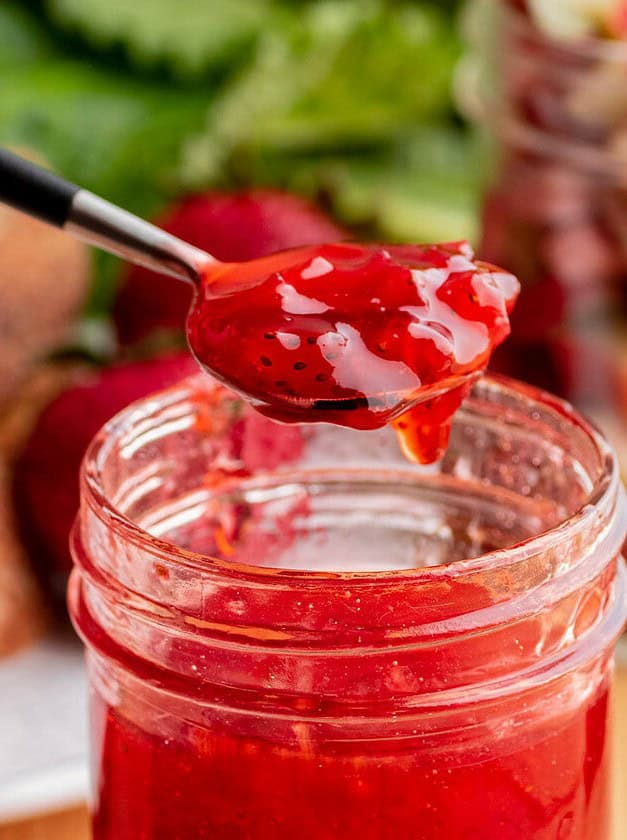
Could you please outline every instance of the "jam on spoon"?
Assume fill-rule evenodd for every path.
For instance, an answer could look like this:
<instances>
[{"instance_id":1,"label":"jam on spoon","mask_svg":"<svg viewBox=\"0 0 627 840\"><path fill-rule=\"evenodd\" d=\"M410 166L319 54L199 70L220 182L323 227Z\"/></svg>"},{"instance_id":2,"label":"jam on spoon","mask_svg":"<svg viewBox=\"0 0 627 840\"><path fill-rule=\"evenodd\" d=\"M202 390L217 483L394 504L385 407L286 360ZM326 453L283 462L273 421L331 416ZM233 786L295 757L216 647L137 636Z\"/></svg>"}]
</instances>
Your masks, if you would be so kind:
<instances>
[{"instance_id":1,"label":"jam on spoon","mask_svg":"<svg viewBox=\"0 0 627 840\"><path fill-rule=\"evenodd\" d=\"M335 244L302 248L243 263L221 263L208 254L15 155L0 148L0 200L130 260L195 284L197 293L187 322L190 348L202 366L244 396L261 412L283 422L329 422L358 429L374 429L392 422L410 459L428 463L438 458L447 444L452 416L473 383L488 364L492 351L509 334L509 314L519 290L514 276L475 260L467 242L434 246Z\"/></svg>"},{"instance_id":2,"label":"jam on spoon","mask_svg":"<svg viewBox=\"0 0 627 840\"><path fill-rule=\"evenodd\" d=\"M245 264L211 264L202 278L188 318L188 343L201 366L239 392L262 413L285 423L325 421L357 429L375 429L391 422L409 459L427 463L440 457L448 441L452 415L488 363L493 350L509 334L509 315L519 289L514 276L474 259L471 247L464 242L427 246L334 244L291 250Z\"/></svg>"}]
</instances>

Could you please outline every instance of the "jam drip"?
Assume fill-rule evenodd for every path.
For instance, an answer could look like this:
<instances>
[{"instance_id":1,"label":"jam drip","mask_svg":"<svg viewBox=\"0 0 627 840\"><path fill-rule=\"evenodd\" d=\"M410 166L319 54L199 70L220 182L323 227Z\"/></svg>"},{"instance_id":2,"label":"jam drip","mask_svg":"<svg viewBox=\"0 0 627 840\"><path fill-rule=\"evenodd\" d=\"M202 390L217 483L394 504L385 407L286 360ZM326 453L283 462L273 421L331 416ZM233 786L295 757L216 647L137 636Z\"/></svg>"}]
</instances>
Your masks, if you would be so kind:
<instances>
[{"instance_id":1,"label":"jam drip","mask_svg":"<svg viewBox=\"0 0 627 840\"><path fill-rule=\"evenodd\" d=\"M285 423L328 422L357 429L375 429L391 423L400 437L402 448L411 459L425 463L438 459L447 445L451 419L476 378L488 364L492 351L509 333L509 314L519 291L515 277L497 268L474 260L471 246L463 242L429 246L333 244L286 251L249 264L213 266L201 284L188 320L189 345L202 366L247 398L261 413Z\"/></svg>"}]
</instances>

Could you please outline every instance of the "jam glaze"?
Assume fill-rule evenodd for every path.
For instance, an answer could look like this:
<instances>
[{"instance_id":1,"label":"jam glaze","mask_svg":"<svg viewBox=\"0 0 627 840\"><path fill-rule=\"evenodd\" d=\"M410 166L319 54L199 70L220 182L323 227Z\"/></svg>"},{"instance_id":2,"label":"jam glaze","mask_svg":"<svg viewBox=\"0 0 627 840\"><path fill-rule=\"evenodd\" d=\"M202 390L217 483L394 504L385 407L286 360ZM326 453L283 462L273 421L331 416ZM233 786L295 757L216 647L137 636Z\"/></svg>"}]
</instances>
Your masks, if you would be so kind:
<instances>
[{"instance_id":1,"label":"jam glaze","mask_svg":"<svg viewBox=\"0 0 627 840\"><path fill-rule=\"evenodd\" d=\"M335 244L289 250L246 264L212 264L202 279L186 325L190 348L202 367L240 393L263 414L286 423L327 422L356 429L377 429L391 422L409 459L427 464L439 458L447 445L452 417L476 379L485 369L495 348L509 335L509 316L519 291L518 281L508 272L475 260L470 244L461 242L434 246Z\"/></svg>"}]
</instances>

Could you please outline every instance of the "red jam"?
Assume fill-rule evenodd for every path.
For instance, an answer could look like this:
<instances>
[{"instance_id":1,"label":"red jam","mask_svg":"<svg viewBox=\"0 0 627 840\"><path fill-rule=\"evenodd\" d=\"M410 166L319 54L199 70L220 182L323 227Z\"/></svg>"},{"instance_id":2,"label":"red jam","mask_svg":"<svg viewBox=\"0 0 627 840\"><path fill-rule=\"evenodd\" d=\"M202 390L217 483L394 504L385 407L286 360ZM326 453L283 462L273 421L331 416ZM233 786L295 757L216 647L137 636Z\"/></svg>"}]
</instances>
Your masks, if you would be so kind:
<instances>
[{"instance_id":1,"label":"red jam","mask_svg":"<svg viewBox=\"0 0 627 840\"><path fill-rule=\"evenodd\" d=\"M486 368L493 350L509 334L509 315L519 289L514 276L474 259L467 242L428 246L333 244L288 251L249 264L212 266L202 284L188 320L189 345L202 366L250 400L259 411L282 422L329 422L356 429L374 429L393 422L407 456L424 464L436 460L446 447L452 418L475 378Z\"/></svg>"},{"instance_id":2,"label":"red jam","mask_svg":"<svg viewBox=\"0 0 627 840\"><path fill-rule=\"evenodd\" d=\"M459 755L452 743L436 755L424 749L424 737L407 737L404 748L373 743L335 745L323 750L318 743L307 744L304 723L302 744L281 744L269 721L267 738L232 736L182 722L180 731L170 736L152 735L100 702L92 712L101 749L99 805L94 820L94 840L292 840L301 836L310 840L533 840L606 840L609 822L608 803L603 790L609 762L607 744L608 694L606 684L596 698L562 729L541 732L533 725L531 738L508 756L491 756L487 741L474 755Z\"/></svg>"}]
</instances>

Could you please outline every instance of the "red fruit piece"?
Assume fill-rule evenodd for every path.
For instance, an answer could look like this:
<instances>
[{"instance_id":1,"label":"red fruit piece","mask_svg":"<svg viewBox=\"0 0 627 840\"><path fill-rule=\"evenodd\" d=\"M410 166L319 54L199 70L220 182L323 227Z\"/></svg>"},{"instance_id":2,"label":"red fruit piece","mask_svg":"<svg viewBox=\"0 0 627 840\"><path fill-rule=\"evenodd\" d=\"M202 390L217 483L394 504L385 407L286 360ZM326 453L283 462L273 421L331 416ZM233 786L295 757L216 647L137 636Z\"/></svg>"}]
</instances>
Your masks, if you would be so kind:
<instances>
[{"instance_id":1,"label":"red fruit piece","mask_svg":"<svg viewBox=\"0 0 627 840\"><path fill-rule=\"evenodd\" d=\"M335 224L317 208L300 197L271 190L258 190L240 194L208 193L187 198L166 212L157 222L163 229L214 255L217 259L228 262L240 262L268 255L276 251L299 246L346 239L347 232ZM178 283L142 267L131 266L126 273L114 304L114 317L120 340L127 345L141 339L158 329L182 329L191 302L192 290L186 284Z\"/></svg>"},{"instance_id":2,"label":"red fruit piece","mask_svg":"<svg viewBox=\"0 0 627 840\"><path fill-rule=\"evenodd\" d=\"M242 468L251 473L276 469L286 464L296 462L303 452L305 440L304 431L299 427L280 425L254 411L249 410L241 420L234 424L230 432L232 456L240 460L242 464Z\"/></svg>"},{"instance_id":3,"label":"red fruit piece","mask_svg":"<svg viewBox=\"0 0 627 840\"><path fill-rule=\"evenodd\" d=\"M25 541L46 577L54 582L54 574L63 578L71 567L68 545L69 532L78 509L79 497L78 472L83 455L93 436L107 420L130 403L150 393L172 385L196 371L196 366L187 352L113 367L87 376L83 382L62 392L42 412L15 466L14 495Z\"/></svg>"}]
</instances>

